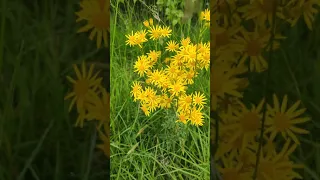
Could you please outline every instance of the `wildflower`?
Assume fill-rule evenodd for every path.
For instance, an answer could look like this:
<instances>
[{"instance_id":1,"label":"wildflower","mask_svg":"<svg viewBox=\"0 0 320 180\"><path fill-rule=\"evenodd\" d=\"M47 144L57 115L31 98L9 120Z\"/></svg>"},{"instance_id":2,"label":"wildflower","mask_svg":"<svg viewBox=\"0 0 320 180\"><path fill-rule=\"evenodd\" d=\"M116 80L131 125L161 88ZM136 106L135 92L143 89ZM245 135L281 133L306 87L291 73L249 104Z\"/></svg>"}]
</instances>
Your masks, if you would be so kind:
<instances>
[{"instance_id":1,"label":"wildflower","mask_svg":"<svg viewBox=\"0 0 320 180\"><path fill-rule=\"evenodd\" d=\"M239 170L241 170L243 165L234 161L231 156L227 157L223 156L221 159L223 164L223 166L218 168L222 175L222 179L225 180L235 180L233 179L244 180L251 179L251 174L247 172L244 173Z\"/></svg>"},{"instance_id":2,"label":"wildflower","mask_svg":"<svg viewBox=\"0 0 320 180\"><path fill-rule=\"evenodd\" d=\"M143 22L144 26L149 27L150 27L149 21L147 20Z\"/></svg>"},{"instance_id":3,"label":"wildflower","mask_svg":"<svg viewBox=\"0 0 320 180\"><path fill-rule=\"evenodd\" d=\"M102 141L103 142L99 144L98 143L97 148L101 149L104 153L106 157L110 158L110 141L109 128L110 130L109 125L109 123L104 123L103 126L103 130L100 128L98 128L99 137Z\"/></svg>"},{"instance_id":4,"label":"wildflower","mask_svg":"<svg viewBox=\"0 0 320 180\"><path fill-rule=\"evenodd\" d=\"M200 107L202 109L206 103L205 101L206 99L204 95L205 94L200 94L200 92L195 92L193 95L193 101L194 105L196 105Z\"/></svg>"},{"instance_id":5,"label":"wildflower","mask_svg":"<svg viewBox=\"0 0 320 180\"><path fill-rule=\"evenodd\" d=\"M320 2L317 0L298 0L295 5L294 1L289 1L289 2L286 7L284 7L287 12L284 19L290 23L292 27L293 26L294 26L300 18L302 15L304 20L309 30L312 30L312 22L314 21L314 17L318 12L319 11L315 8L316 4L319 8L320 4Z\"/></svg>"},{"instance_id":6,"label":"wildflower","mask_svg":"<svg viewBox=\"0 0 320 180\"><path fill-rule=\"evenodd\" d=\"M106 48L108 46L107 37L107 33L109 30L109 8L110 4L109 1L101 0L83 0L80 4L82 10L76 13L78 17L76 21L77 22L82 21L80 20L85 20L89 23L88 24L84 26L77 31L78 33L83 32L85 32L91 29L93 29L90 34L89 39L92 40L97 34L97 40L96 44L99 49L101 47L102 39Z\"/></svg>"},{"instance_id":7,"label":"wildflower","mask_svg":"<svg viewBox=\"0 0 320 180\"><path fill-rule=\"evenodd\" d=\"M109 114L110 98L109 94L104 88L101 90L102 96L101 98L97 95L93 97L93 98L89 100L90 104L88 106L88 113L85 117L89 120L93 120L94 119L99 121L99 127L102 126L103 123L109 123Z\"/></svg>"},{"instance_id":8,"label":"wildflower","mask_svg":"<svg viewBox=\"0 0 320 180\"><path fill-rule=\"evenodd\" d=\"M241 16L247 20L256 18L255 19L257 24L261 26L265 25L266 22L268 22L270 26L272 23L273 15L273 11L275 8L276 12L276 17L284 19L284 16L283 16L281 7L277 5L277 0L260 0L262 1L257 0L256 1L252 1L252 2L244 6L239 8L239 12L245 13L243 14L245 15Z\"/></svg>"},{"instance_id":9,"label":"wildflower","mask_svg":"<svg viewBox=\"0 0 320 180\"><path fill-rule=\"evenodd\" d=\"M133 46L137 44L136 40L137 38L136 39L136 35L135 33L134 35L132 30L131 35L126 35L126 36L128 40L126 41L126 45L130 44L128 45Z\"/></svg>"},{"instance_id":10,"label":"wildflower","mask_svg":"<svg viewBox=\"0 0 320 180\"><path fill-rule=\"evenodd\" d=\"M203 125L203 115L201 111L199 111L201 110L195 107L193 107L190 113L190 121L192 125L201 126Z\"/></svg>"},{"instance_id":11,"label":"wildflower","mask_svg":"<svg viewBox=\"0 0 320 180\"><path fill-rule=\"evenodd\" d=\"M285 180L289 180L299 178L297 179L302 179L302 177L297 173L292 170L295 168L299 168L299 165L295 164L288 159L288 157L294 150L297 146L296 145L289 147L290 143L290 141L286 141L283 148L282 148L281 152L277 153L273 156L271 156L267 153L261 153L260 158L260 162L257 174L257 179L266 180L264 179Z\"/></svg>"},{"instance_id":12,"label":"wildflower","mask_svg":"<svg viewBox=\"0 0 320 180\"><path fill-rule=\"evenodd\" d=\"M149 62L147 58L147 56L143 55L141 56L139 56L137 61L136 61L134 66L135 70L136 73L137 71L140 77L144 75L149 68L150 67Z\"/></svg>"},{"instance_id":13,"label":"wildflower","mask_svg":"<svg viewBox=\"0 0 320 180\"><path fill-rule=\"evenodd\" d=\"M233 137L228 141L233 142L238 138L242 136L243 136L242 143L242 147L241 149L245 148L249 143L254 142L255 138L259 132L260 126L261 116L262 118L261 111L265 100L261 100L258 106L256 107L253 105L249 110L245 105L241 104L241 110L239 111L234 111L235 116L231 117L235 122L225 127L227 129L234 130L234 132L232 136Z\"/></svg>"},{"instance_id":14,"label":"wildflower","mask_svg":"<svg viewBox=\"0 0 320 180\"><path fill-rule=\"evenodd\" d=\"M248 56L250 60L250 70L253 71L261 72L267 69L268 68L268 64L264 57L262 56L262 52L266 47L269 41L270 37L270 36L266 35L262 36L260 35L258 30L257 29L253 32L250 32L242 30L241 31L243 35L243 37L236 36L234 43L241 45L244 50L244 53L241 59L239 64L243 63L247 60ZM273 42L275 43L273 47L275 49L277 45L277 42Z\"/></svg>"},{"instance_id":15,"label":"wildflower","mask_svg":"<svg viewBox=\"0 0 320 180\"><path fill-rule=\"evenodd\" d=\"M133 82L132 89L131 93L134 98L134 101L136 101L140 93L141 93L142 87L140 83L141 82Z\"/></svg>"},{"instance_id":16,"label":"wildflower","mask_svg":"<svg viewBox=\"0 0 320 180\"><path fill-rule=\"evenodd\" d=\"M161 51L157 51L151 50L148 54L147 52L148 57L151 61L151 62L155 63L157 61L161 54Z\"/></svg>"},{"instance_id":17,"label":"wildflower","mask_svg":"<svg viewBox=\"0 0 320 180\"><path fill-rule=\"evenodd\" d=\"M169 37L171 34L172 30L168 27L165 26L159 29L161 29L160 32L161 30L161 35L159 36L164 37Z\"/></svg>"},{"instance_id":18,"label":"wildflower","mask_svg":"<svg viewBox=\"0 0 320 180\"><path fill-rule=\"evenodd\" d=\"M149 27L151 28L148 30L150 37L152 40L156 40L160 38L161 37L162 29L161 30L160 26L156 25L156 26Z\"/></svg>"},{"instance_id":19,"label":"wildflower","mask_svg":"<svg viewBox=\"0 0 320 180\"><path fill-rule=\"evenodd\" d=\"M191 108L192 100L192 95L181 95L178 100L178 112L181 111L186 111L190 109Z\"/></svg>"},{"instance_id":20,"label":"wildflower","mask_svg":"<svg viewBox=\"0 0 320 180\"><path fill-rule=\"evenodd\" d=\"M211 107L216 111L217 107L218 98L224 98L226 94L239 98L243 95L237 90L240 79L235 77L229 72L225 72L225 69L221 67L218 65L213 65L211 69L210 79L211 81L210 85L211 95Z\"/></svg>"},{"instance_id":21,"label":"wildflower","mask_svg":"<svg viewBox=\"0 0 320 180\"><path fill-rule=\"evenodd\" d=\"M85 111L85 105L89 99L93 98L96 94L97 93L96 91L99 86L101 82L102 78L97 78L99 72L97 72L93 77L92 73L93 74L94 65L91 65L88 74L84 62L82 62L82 73L81 73L76 65L73 65L74 70L78 79L76 80L69 76L67 76L68 81L72 83L73 85L73 91L66 95L64 99L68 99L73 98L69 107L69 111L71 111L72 107L76 102L77 109L80 114L80 112L84 113Z\"/></svg>"},{"instance_id":22,"label":"wildflower","mask_svg":"<svg viewBox=\"0 0 320 180\"><path fill-rule=\"evenodd\" d=\"M190 37L186 37L188 38L185 38L181 40L181 44L182 46L186 46L190 44L191 42Z\"/></svg>"},{"instance_id":23,"label":"wildflower","mask_svg":"<svg viewBox=\"0 0 320 180\"><path fill-rule=\"evenodd\" d=\"M148 104L144 104L143 102L143 105L142 103L140 108L142 109L146 116L150 116L150 111L148 106L146 105Z\"/></svg>"},{"instance_id":24,"label":"wildflower","mask_svg":"<svg viewBox=\"0 0 320 180\"><path fill-rule=\"evenodd\" d=\"M181 123L186 124L189 118L189 117L185 112L181 112L178 114L178 118L177 122L183 122Z\"/></svg>"},{"instance_id":25,"label":"wildflower","mask_svg":"<svg viewBox=\"0 0 320 180\"><path fill-rule=\"evenodd\" d=\"M308 131L294 126L296 124L307 122L311 119L307 117L302 118L298 118L298 116L302 115L306 110L305 108L301 109L297 109L300 103L300 101L298 101L292 106L288 109L287 108L287 102L288 100L287 95L285 95L282 102L281 107L278 99L276 95L274 93L273 97L274 105L273 109L270 105L267 106L269 115L266 121L266 124L268 127L265 132L267 133L271 132L270 138L273 140L278 133L281 133L284 138L288 136L297 143L299 144L299 140L298 139L294 133L301 134L305 134L309 133Z\"/></svg>"},{"instance_id":26,"label":"wildflower","mask_svg":"<svg viewBox=\"0 0 320 180\"><path fill-rule=\"evenodd\" d=\"M181 82L183 81L176 81L176 82L170 85L169 86L170 90L168 91L170 92L172 96L177 96L181 93L184 93L186 88L184 83Z\"/></svg>"},{"instance_id":27,"label":"wildflower","mask_svg":"<svg viewBox=\"0 0 320 180\"><path fill-rule=\"evenodd\" d=\"M172 100L173 99L166 94L163 94L161 99L160 102L160 107L163 108L167 109L171 107Z\"/></svg>"},{"instance_id":28,"label":"wildflower","mask_svg":"<svg viewBox=\"0 0 320 180\"><path fill-rule=\"evenodd\" d=\"M141 49L142 47L142 45L141 44L145 42L147 42L146 34L147 34L146 30L142 30L135 33L135 44L137 44Z\"/></svg>"},{"instance_id":29,"label":"wildflower","mask_svg":"<svg viewBox=\"0 0 320 180\"><path fill-rule=\"evenodd\" d=\"M167 44L166 51L175 52L179 47L179 46L175 41L171 40L167 42Z\"/></svg>"},{"instance_id":30,"label":"wildflower","mask_svg":"<svg viewBox=\"0 0 320 180\"><path fill-rule=\"evenodd\" d=\"M203 20L211 22L210 21L210 10L209 9L205 9L205 11L202 11L200 15L200 20Z\"/></svg>"},{"instance_id":31,"label":"wildflower","mask_svg":"<svg viewBox=\"0 0 320 180\"><path fill-rule=\"evenodd\" d=\"M150 17L149 22L150 26L153 26L153 19L151 18Z\"/></svg>"}]
</instances>

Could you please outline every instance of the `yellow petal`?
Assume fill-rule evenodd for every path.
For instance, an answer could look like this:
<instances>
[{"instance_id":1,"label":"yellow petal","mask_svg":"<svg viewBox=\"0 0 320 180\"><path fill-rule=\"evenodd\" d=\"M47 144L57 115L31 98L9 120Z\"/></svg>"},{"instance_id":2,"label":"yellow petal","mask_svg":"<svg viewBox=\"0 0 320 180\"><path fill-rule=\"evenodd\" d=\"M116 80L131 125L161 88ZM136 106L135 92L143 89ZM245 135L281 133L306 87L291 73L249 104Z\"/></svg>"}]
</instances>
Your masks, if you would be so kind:
<instances>
[{"instance_id":1,"label":"yellow petal","mask_svg":"<svg viewBox=\"0 0 320 180\"><path fill-rule=\"evenodd\" d=\"M298 128L293 126L288 129L290 129L294 132L296 133L303 134L307 134L310 132L304 129Z\"/></svg>"},{"instance_id":2,"label":"yellow petal","mask_svg":"<svg viewBox=\"0 0 320 180\"><path fill-rule=\"evenodd\" d=\"M82 78L82 76L77 66L75 65L73 65L74 70L76 73L77 78L80 79Z\"/></svg>"},{"instance_id":3,"label":"yellow petal","mask_svg":"<svg viewBox=\"0 0 320 180\"><path fill-rule=\"evenodd\" d=\"M93 25L89 24L86 25L80 28L77 32L78 33L85 32L93 28Z\"/></svg>"},{"instance_id":4,"label":"yellow petal","mask_svg":"<svg viewBox=\"0 0 320 180\"><path fill-rule=\"evenodd\" d=\"M304 117L306 118L299 118L291 120L291 123L294 124L302 123L312 120L308 117Z\"/></svg>"},{"instance_id":5,"label":"yellow petal","mask_svg":"<svg viewBox=\"0 0 320 180\"><path fill-rule=\"evenodd\" d=\"M287 106L288 98L286 94L283 99L280 112L283 113L285 113Z\"/></svg>"}]
</instances>

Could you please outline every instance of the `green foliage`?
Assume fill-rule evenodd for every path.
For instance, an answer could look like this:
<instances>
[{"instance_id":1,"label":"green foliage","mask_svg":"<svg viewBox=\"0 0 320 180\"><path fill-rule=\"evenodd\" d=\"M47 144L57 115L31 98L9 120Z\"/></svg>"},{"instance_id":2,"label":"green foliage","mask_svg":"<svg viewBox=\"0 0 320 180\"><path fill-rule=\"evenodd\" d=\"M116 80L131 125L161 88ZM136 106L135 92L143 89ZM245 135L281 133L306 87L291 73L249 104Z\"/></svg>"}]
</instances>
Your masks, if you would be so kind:
<instances>
[{"instance_id":1,"label":"green foliage","mask_svg":"<svg viewBox=\"0 0 320 180\"><path fill-rule=\"evenodd\" d=\"M157 4L160 8L165 10L166 19L174 26L181 21L181 19L184 15L182 8L183 8L184 4L184 0L158 0L157 3Z\"/></svg>"}]
</instances>

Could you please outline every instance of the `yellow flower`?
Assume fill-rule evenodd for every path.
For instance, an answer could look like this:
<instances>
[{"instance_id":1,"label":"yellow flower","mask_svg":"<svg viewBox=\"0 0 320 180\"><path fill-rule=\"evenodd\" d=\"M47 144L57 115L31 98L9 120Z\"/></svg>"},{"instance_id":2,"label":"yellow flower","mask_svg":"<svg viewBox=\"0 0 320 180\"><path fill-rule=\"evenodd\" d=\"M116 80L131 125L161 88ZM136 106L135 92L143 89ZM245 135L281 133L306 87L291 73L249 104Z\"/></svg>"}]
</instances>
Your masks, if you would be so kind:
<instances>
[{"instance_id":1,"label":"yellow flower","mask_svg":"<svg viewBox=\"0 0 320 180\"><path fill-rule=\"evenodd\" d=\"M293 125L306 122L310 120L310 118L306 117L302 118L298 118L298 116L302 115L306 110L305 108L301 109L297 109L300 103L300 101L298 101L292 106L288 109L287 108L287 102L288 100L287 95L285 95L282 102L281 107L278 99L276 95L274 94L273 96L274 106L272 109L270 105L267 106L268 110L269 116L266 121L266 124L268 127L265 132L267 133L271 132L270 138L273 140L278 133L281 133L286 140L288 135L296 143L300 144L298 139L294 133L302 134L306 134L310 132L309 131L296 127Z\"/></svg>"},{"instance_id":2,"label":"yellow flower","mask_svg":"<svg viewBox=\"0 0 320 180\"><path fill-rule=\"evenodd\" d=\"M185 84L181 81L177 81L174 83L169 85L170 90L169 91L171 94L171 96L177 96L181 93L184 93L186 89Z\"/></svg>"},{"instance_id":3,"label":"yellow flower","mask_svg":"<svg viewBox=\"0 0 320 180\"><path fill-rule=\"evenodd\" d=\"M76 65L73 65L74 70L78 79L76 80L69 76L67 76L68 81L72 83L73 85L73 91L67 95L65 96L65 100L71 98L73 98L69 107L70 112L73 106L75 102L76 103L78 112L84 112L85 110L85 104L87 103L88 99L95 97L97 92L96 91L97 89L100 85L102 78L97 78L99 72L97 72L94 76L92 75L94 67L94 65L91 65L88 74L84 62L82 62L82 73L81 73Z\"/></svg>"},{"instance_id":4,"label":"yellow flower","mask_svg":"<svg viewBox=\"0 0 320 180\"><path fill-rule=\"evenodd\" d=\"M241 180L247 180L252 178L250 173L244 173L239 170L241 170L243 165L240 163L236 163L238 162L234 161L232 156L226 157L224 156L221 158L223 166L222 167L218 167L219 170L222 175L221 179L226 180L236 180L234 179Z\"/></svg>"},{"instance_id":5,"label":"yellow flower","mask_svg":"<svg viewBox=\"0 0 320 180\"><path fill-rule=\"evenodd\" d=\"M149 20L150 26L153 26L153 19L151 17Z\"/></svg>"},{"instance_id":6,"label":"yellow flower","mask_svg":"<svg viewBox=\"0 0 320 180\"><path fill-rule=\"evenodd\" d=\"M147 42L146 34L147 34L146 30L142 30L140 31L139 31L135 33L135 39L136 37L135 42L140 48L142 48L141 44L145 42Z\"/></svg>"},{"instance_id":7,"label":"yellow flower","mask_svg":"<svg viewBox=\"0 0 320 180\"><path fill-rule=\"evenodd\" d=\"M157 70L155 70L148 75L148 77L150 81L150 83L151 83L161 88L163 84L164 77L163 72L156 69Z\"/></svg>"},{"instance_id":8,"label":"yellow flower","mask_svg":"<svg viewBox=\"0 0 320 180\"><path fill-rule=\"evenodd\" d=\"M168 27L165 26L159 29L162 29L160 30L161 34L161 37L169 37L171 34L172 30Z\"/></svg>"},{"instance_id":9,"label":"yellow flower","mask_svg":"<svg viewBox=\"0 0 320 180\"><path fill-rule=\"evenodd\" d=\"M186 124L189 118L190 117L186 114L188 113L182 112L181 111L178 115L178 119L177 122L181 122L185 124Z\"/></svg>"},{"instance_id":10,"label":"yellow flower","mask_svg":"<svg viewBox=\"0 0 320 180\"><path fill-rule=\"evenodd\" d=\"M156 40L160 38L162 33L162 30L160 26L156 25L156 26L149 27L151 28L148 30L150 37L152 40Z\"/></svg>"},{"instance_id":11,"label":"yellow flower","mask_svg":"<svg viewBox=\"0 0 320 180\"><path fill-rule=\"evenodd\" d=\"M172 99L170 96L169 98L167 94L164 94L160 100L160 104L161 108L163 108L167 109L171 107Z\"/></svg>"},{"instance_id":12,"label":"yellow flower","mask_svg":"<svg viewBox=\"0 0 320 180\"><path fill-rule=\"evenodd\" d=\"M184 80L185 78L185 83L188 84L192 84L194 83L193 79L198 75L198 72L195 71L190 69L189 71L185 70L183 70L184 74L183 75Z\"/></svg>"},{"instance_id":13,"label":"yellow flower","mask_svg":"<svg viewBox=\"0 0 320 180\"><path fill-rule=\"evenodd\" d=\"M211 22L210 21L210 10L209 9L205 9L205 10L201 12L200 16L200 20L203 20Z\"/></svg>"},{"instance_id":14,"label":"yellow flower","mask_svg":"<svg viewBox=\"0 0 320 180\"><path fill-rule=\"evenodd\" d=\"M191 42L190 37L186 37L188 38L185 38L181 40L181 44L182 46L186 46L190 44Z\"/></svg>"},{"instance_id":15,"label":"yellow flower","mask_svg":"<svg viewBox=\"0 0 320 180\"><path fill-rule=\"evenodd\" d=\"M238 98L242 97L242 94L237 90L238 88L238 84L240 81L240 79L233 76L233 74L227 71L226 70L226 69L219 65L212 65L211 69L210 78L211 84L210 82L211 100L211 106L213 110L217 110L218 106L218 102L219 98L223 99L227 94Z\"/></svg>"},{"instance_id":16,"label":"yellow flower","mask_svg":"<svg viewBox=\"0 0 320 180\"><path fill-rule=\"evenodd\" d=\"M140 93L141 93L142 87L140 83L141 82L133 82L131 94L134 98L134 101L136 101Z\"/></svg>"},{"instance_id":17,"label":"yellow flower","mask_svg":"<svg viewBox=\"0 0 320 180\"><path fill-rule=\"evenodd\" d=\"M303 179L298 173L293 171L294 168L301 168L301 166L293 163L293 162L288 159L288 156L294 151L297 146L298 145L289 146L291 141L287 140L282 149L281 152L275 154L275 155L271 156L267 153L261 153L260 158L260 162L257 174L257 179L260 180L286 180L299 179Z\"/></svg>"},{"instance_id":18,"label":"yellow flower","mask_svg":"<svg viewBox=\"0 0 320 180\"><path fill-rule=\"evenodd\" d=\"M136 39L136 35L135 33L134 35L132 30L131 35L130 34L126 35L126 38L129 40L126 41L126 45L130 44L128 45L133 46L137 44L136 41L137 37Z\"/></svg>"},{"instance_id":19,"label":"yellow flower","mask_svg":"<svg viewBox=\"0 0 320 180\"><path fill-rule=\"evenodd\" d=\"M200 107L200 109L202 109L206 103L205 101L206 99L204 95L205 94L200 94L200 92L195 92L193 95L193 101L194 105L196 105Z\"/></svg>"},{"instance_id":20,"label":"yellow flower","mask_svg":"<svg viewBox=\"0 0 320 180\"><path fill-rule=\"evenodd\" d=\"M167 42L167 44L166 51L175 52L179 47L179 46L175 41L171 40Z\"/></svg>"},{"instance_id":21,"label":"yellow flower","mask_svg":"<svg viewBox=\"0 0 320 180\"><path fill-rule=\"evenodd\" d=\"M109 124L108 122L107 122L103 124L103 130L100 129L102 128L98 128L99 137L102 141L102 143L97 145L97 148L101 149L104 153L106 156L106 157L110 158L110 143Z\"/></svg>"},{"instance_id":22,"label":"yellow flower","mask_svg":"<svg viewBox=\"0 0 320 180\"><path fill-rule=\"evenodd\" d=\"M157 61L161 54L161 51L159 51L152 50L148 53L147 54L149 59L150 57L151 62L155 63ZM151 66L153 65L152 63Z\"/></svg>"},{"instance_id":23,"label":"yellow flower","mask_svg":"<svg viewBox=\"0 0 320 180\"><path fill-rule=\"evenodd\" d=\"M284 17L282 13L282 8L278 5L276 5L276 4L278 0L256 0L238 9L240 13L241 12L245 14L243 16L246 20L255 19L257 24L261 26L265 25L267 21L270 24L268 25L272 24L273 15L273 11L276 6L276 17L284 19Z\"/></svg>"},{"instance_id":24,"label":"yellow flower","mask_svg":"<svg viewBox=\"0 0 320 180\"><path fill-rule=\"evenodd\" d=\"M233 130L233 133L229 140L230 144L231 143L235 141L240 137L243 137L242 141L242 145L241 149L245 148L250 143L254 142L256 136L258 135L260 127L260 122L262 117L261 112L264 102L264 100L262 100L256 108L253 104L252 109L248 109L245 105L241 103L241 109L238 111L234 111L234 117L230 117L234 122L227 125L223 128L224 131L229 130Z\"/></svg>"},{"instance_id":25,"label":"yellow flower","mask_svg":"<svg viewBox=\"0 0 320 180\"><path fill-rule=\"evenodd\" d=\"M82 10L75 13L78 17L77 22L82 21L80 20L85 20L89 23L88 24L78 30L78 32L85 32L90 30L91 28L92 30L89 37L91 41L97 34L97 40L96 44L99 49L101 47L102 39L106 48L108 46L107 37L108 37L107 33L109 30L109 12L110 2L105 0L83 0L80 4Z\"/></svg>"},{"instance_id":26,"label":"yellow flower","mask_svg":"<svg viewBox=\"0 0 320 180\"><path fill-rule=\"evenodd\" d=\"M318 12L319 11L315 8L316 4L319 8L320 4L320 1L316 0L298 0L296 1L290 0L286 7L285 8L287 11L287 15L285 16L285 20L286 20L293 26L295 25L302 15L307 26L311 31L312 29L312 22L314 21L314 17Z\"/></svg>"},{"instance_id":27,"label":"yellow flower","mask_svg":"<svg viewBox=\"0 0 320 180\"><path fill-rule=\"evenodd\" d=\"M149 62L147 56L143 55L141 56L139 56L137 61L136 61L134 66L135 70L134 72L138 72L138 73L140 77L143 76L150 67Z\"/></svg>"},{"instance_id":28,"label":"yellow flower","mask_svg":"<svg viewBox=\"0 0 320 180\"><path fill-rule=\"evenodd\" d=\"M142 103L140 108L142 109L146 116L150 116L150 111L148 106L147 105L147 104Z\"/></svg>"},{"instance_id":29,"label":"yellow flower","mask_svg":"<svg viewBox=\"0 0 320 180\"><path fill-rule=\"evenodd\" d=\"M195 107L193 107L190 113L190 121L192 125L201 126L203 125L203 115L200 109L199 109Z\"/></svg>"},{"instance_id":30,"label":"yellow flower","mask_svg":"<svg viewBox=\"0 0 320 180\"><path fill-rule=\"evenodd\" d=\"M192 102L192 95L181 95L178 99L178 110L177 110L178 112L182 111L186 111L190 109Z\"/></svg>"},{"instance_id":31,"label":"yellow flower","mask_svg":"<svg viewBox=\"0 0 320 180\"><path fill-rule=\"evenodd\" d=\"M88 106L88 113L85 117L89 120L93 120L94 119L99 121L99 127L104 123L109 123L110 105L110 97L108 92L103 88L101 88L101 94L102 94L101 98L97 95L93 97L93 98L89 100L90 104Z\"/></svg>"},{"instance_id":32,"label":"yellow flower","mask_svg":"<svg viewBox=\"0 0 320 180\"><path fill-rule=\"evenodd\" d=\"M250 61L250 71L262 72L268 68L268 64L262 54L263 51L266 47L270 39L270 32L269 30L265 30L263 34L256 28L254 32L250 32L243 30L241 30L243 37L241 37L237 36L233 42L237 44L242 46L241 49L243 49L243 55L241 59L239 64L241 64L245 62L249 57ZM273 41L273 49L271 50L275 50L279 45L278 41ZM276 38L281 38L281 36L277 34Z\"/></svg>"},{"instance_id":33,"label":"yellow flower","mask_svg":"<svg viewBox=\"0 0 320 180\"><path fill-rule=\"evenodd\" d=\"M127 40L126 41L126 45L132 46L137 45L141 48L142 48L142 43L147 42L147 40L146 36L147 32L144 30L140 30L142 31L135 32L134 35L132 30L131 34L126 35Z\"/></svg>"},{"instance_id":34,"label":"yellow flower","mask_svg":"<svg viewBox=\"0 0 320 180\"><path fill-rule=\"evenodd\" d=\"M143 22L144 26L149 27L150 25L148 20L147 20Z\"/></svg>"}]
</instances>

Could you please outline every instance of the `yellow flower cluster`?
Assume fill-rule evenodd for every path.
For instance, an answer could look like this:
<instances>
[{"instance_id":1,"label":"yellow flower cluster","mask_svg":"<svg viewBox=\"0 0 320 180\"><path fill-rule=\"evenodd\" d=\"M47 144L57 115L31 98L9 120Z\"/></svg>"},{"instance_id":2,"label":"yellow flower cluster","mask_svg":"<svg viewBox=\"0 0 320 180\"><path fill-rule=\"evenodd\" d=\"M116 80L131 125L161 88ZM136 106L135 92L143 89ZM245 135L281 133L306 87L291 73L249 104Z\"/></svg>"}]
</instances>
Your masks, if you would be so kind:
<instances>
[{"instance_id":1,"label":"yellow flower cluster","mask_svg":"<svg viewBox=\"0 0 320 180\"><path fill-rule=\"evenodd\" d=\"M147 116L158 109L166 109L173 108L177 114L177 121L185 124L189 122L193 125L202 126L204 116L202 112L206 99L203 93L197 91L192 93L187 92L189 86L194 84L194 80L202 69L208 70L210 63L210 43L203 43L201 42L196 44L192 43L190 37L182 39L179 43L173 40L168 40L164 52L151 50L147 53L137 57L137 59L134 65L134 71L140 76L139 80L133 82L131 94L135 101L140 101L141 108L145 115ZM154 25L152 19L142 22L148 30L149 40L153 40L156 44L156 39L170 37L172 30L168 27L164 26ZM132 45L138 45L142 48L141 43L149 41L146 37L146 30L142 30L132 35L127 35L127 44Z\"/></svg>"},{"instance_id":2,"label":"yellow flower cluster","mask_svg":"<svg viewBox=\"0 0 320 180\"><path fill-rule=\"evenodd\" d=\"M106 157L110 157L110 151L109 147L110 142L109 133L109 116L110 98L109 94L102 85L102 78L98 77L99 71L94 74L94 66L92 63L88 71L85 62L82 62L81 67L81 71L75 64L73 66L77 79L67 76L68 81L74 85L72 91L65 96L65 100L72 99L69 108L69 113L75 104L78 113L78 117L76 121L75 126L83 127L85 121L97 120L99 122L97 128L101 142L103 143L96 145L105 153ZM103 0L83 0L80 4L82 11L75 13L80 17L76 20L86 20L89 24L82 28L77 32L83 32L93 28L93 30L90 35L91 40L97 33L97 47L100 49L102 38L106 47L108 46L107 37L107 30L109 30L109 1Z\"/></svg>"},{"instance_id":3,"label":"yellow flower cluster","mask_svg":"<svg viewBox=\"0 0 320 180\"><path fill-rule=\"evenodd\" d=\"M308 134L308 131L298 127L296 125L310 120L310 118L302 116L306 109L299 107L300 101L295 102L292 106L288 106L289 102L286 94L280 103L277 95L273 94L273 104L262 99L258 105L246 106L243 101L243 90L249 86L248 74L261 73L268 70L268 62L265 58L265 52L275 51L280 45L280 41L285 38L277 31L273 24L274 20L281 23L290 23L293 27L299 18L303 17L309 29L312 29L312 22L317 11L314 5L319 5L320 1L312 0L245 0L223 1L214 0L211 7L215 14L211 23L211 40L213 48L211 52L213 59L210 76L211 84L211 108L217 116L212 122L211 140L216 147L215 161L218 162L218 169L224 180L243 179L251 179L254 173L257 180L282 180L303 179L300 175L292 169L301 167L290 160L290 155L300 143L296 135ZM285 142L281 150L275 145L276 141ZM262 132L262 122L264 122L264 128ZM256 162L260 162L257 169ZM219 130L214 129L219 125ZM259 139L262 134L263 140Z\"/></svg>"}]
</instances>

